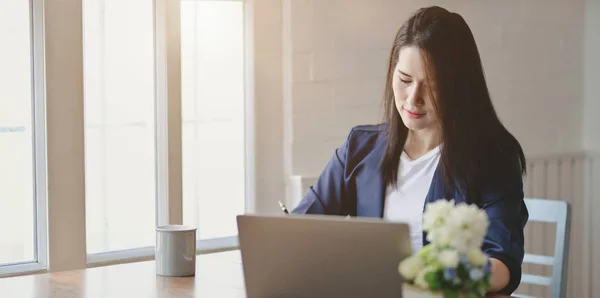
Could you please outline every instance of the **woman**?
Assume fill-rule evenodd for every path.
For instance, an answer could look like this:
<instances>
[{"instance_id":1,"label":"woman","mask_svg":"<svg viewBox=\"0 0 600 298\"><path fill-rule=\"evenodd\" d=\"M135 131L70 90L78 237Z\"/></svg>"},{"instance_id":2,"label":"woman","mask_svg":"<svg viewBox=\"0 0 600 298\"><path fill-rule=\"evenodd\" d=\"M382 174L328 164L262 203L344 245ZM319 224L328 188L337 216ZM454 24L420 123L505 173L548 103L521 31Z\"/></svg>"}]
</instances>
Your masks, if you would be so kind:
<instances>
[{"instance_id":1,"label":"woman","mask_svg":"<svg viewBox=\"0 0 600 298\"><path fill-rule=\"evenodd\" d=\"M492 268L491 291L509 295L519 286L524 249L523 228L529 216L523 200L522 177L525 173L525 159L521 146L500 122L493 107L487 87L477 47L469 27L461 16L439 7L430 7L418 10L398 31L390 54L384 102L386 112L384 124L373 126L359 126L352 129L346 141L335 153L314 185L293 212L297 214L321 214L378 217L409 222L414 251L428 243L421 227L424 204L442 199L449 199L476 204L488 214L490 225L482 249L490 258Z\"/></svg>"}]
</instances>

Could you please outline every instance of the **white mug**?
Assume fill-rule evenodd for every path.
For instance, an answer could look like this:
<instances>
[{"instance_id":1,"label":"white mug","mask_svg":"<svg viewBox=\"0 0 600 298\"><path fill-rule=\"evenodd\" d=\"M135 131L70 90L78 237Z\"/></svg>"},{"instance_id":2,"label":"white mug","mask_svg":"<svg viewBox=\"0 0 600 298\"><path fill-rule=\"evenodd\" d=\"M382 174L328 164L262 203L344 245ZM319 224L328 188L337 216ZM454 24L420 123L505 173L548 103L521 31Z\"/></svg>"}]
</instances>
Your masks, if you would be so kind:
<instances>
[{"instance_id":1,"label":"white mug","mask_svg":"<svg viewBox=\"0 0 600 298\"><path fill-rule=\"evenodd\" d=\"M166 225L157 227L155 256L156 268L156 274L163 276L191 276L195 275L196 251L196 227L177 225Z\"/></svg>"}]
</instances>

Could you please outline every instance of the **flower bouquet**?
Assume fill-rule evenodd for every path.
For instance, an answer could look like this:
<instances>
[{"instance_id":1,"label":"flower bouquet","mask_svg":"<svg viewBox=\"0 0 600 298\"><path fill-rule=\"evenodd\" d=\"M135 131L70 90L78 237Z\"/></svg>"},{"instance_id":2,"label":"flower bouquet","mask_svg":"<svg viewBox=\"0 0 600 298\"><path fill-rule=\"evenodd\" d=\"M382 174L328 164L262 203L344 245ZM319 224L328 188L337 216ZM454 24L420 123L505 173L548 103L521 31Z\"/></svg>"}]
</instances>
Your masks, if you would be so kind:
<instances>
[{"instance_id":1,"label":"flower bouquet","mask_svg":"<svg viewBox=\"0 0 600 298\"><path fill-rule=\"evenodd\" d=\"M430 243L422 248L418 253L403 260L399 265L399 271L405 280L403 297L409 298L442 297L446 298L479 297L484 297L490 286L490 263L487 256L482 253L480 249L489 224L486 213L473 205L463 204L455 205L454 200L440 200L427 205L423 217L423 230L427 232L427 239Z\"/></svg>"}]
</instances>

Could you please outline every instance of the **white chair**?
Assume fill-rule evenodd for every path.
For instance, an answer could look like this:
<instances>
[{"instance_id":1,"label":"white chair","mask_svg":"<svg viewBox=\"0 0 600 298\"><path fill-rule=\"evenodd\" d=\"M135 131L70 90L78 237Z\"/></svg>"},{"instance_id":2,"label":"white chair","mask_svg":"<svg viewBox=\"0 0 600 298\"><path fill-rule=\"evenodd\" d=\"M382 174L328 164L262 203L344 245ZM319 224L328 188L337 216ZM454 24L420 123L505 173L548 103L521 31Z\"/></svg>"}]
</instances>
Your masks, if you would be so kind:
<instances>
[{"instance_id":1,"label":"white chair","mask_svg":"<svg viewBox=\"0 0 600 298\"><path fill-rule=\"evenodd\" d=\"M521 284L528 284L546 286L551 287L551 298L561 298L566 297L568 261L571 213L569 203L563 201L529 198L525 198L525 203L529 212L529 221L538 222L556 223L556 238L554 252L554 256L544 256L525 253L523 263L553 266L553 272L552 277L543 276L528 274L523 274L521 280ZM516 294L513 295L516 297L530 297Z\"/></svg>"}]
</instances>

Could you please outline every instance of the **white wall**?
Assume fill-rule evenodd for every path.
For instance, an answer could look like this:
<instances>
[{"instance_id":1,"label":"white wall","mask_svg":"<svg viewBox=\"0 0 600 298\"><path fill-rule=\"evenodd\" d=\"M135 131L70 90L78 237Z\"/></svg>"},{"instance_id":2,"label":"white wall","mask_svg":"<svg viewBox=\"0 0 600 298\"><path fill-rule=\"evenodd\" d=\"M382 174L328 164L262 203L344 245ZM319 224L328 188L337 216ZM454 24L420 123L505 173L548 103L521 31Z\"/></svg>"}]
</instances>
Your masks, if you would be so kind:
<instances>
[{"instance_id":1,"label":"white wall","mask_svg":"<svg viewBox=\"0 0 600 298\"><path fill-rule=\"evenodd\" d=\"M292 154L293 174L304 175L318 174L337 146L342 142L353 125L379 122L381 118L381 103L388 55L395 33L401 24L418 8L436 4L461 14L470 25L479 47L493 100L501 119L521 142L527 155L534 156L581 150L582 139L583 76L583 1L429 1L387 0L287 0L290 4L290 17L283 20L291 24L287 33L291 34L291 46L284 52L291 60L290 94L284 99L292 104Z\"/></svg>"},{"instance_id":2,"label":"white wall","mask_svg":"<svg viewBox=\"0 0 600 298\"><path fill-rule=\"evenodd\" d=\"M278 210L277 200L283 199L285 192L285 176L283 170L283 112L282 49L282 0L249 0L247 8L253 10L251 23L254 31L253 45L254 57L254 71L255 131L255 152L256 156L255 165L256 188L255 193L256 200L255 212L274 212Z\"/></svg>"},{"instance_id":3,"label":"white wall","mask_svg":"<svg viewBox=\"0 0 600 298\"><path fill-rule=\"evenodd\" d=\"M600 14L600 0L586 0L585 19L584 66L584 97L585 101L584 108L584 150L600 152L600 118L598 114L600 111Z\"/></svg>"},{"instance_id":4,"label":"white wall","mask_svg":"<svg viewBox=\"0 0 600 298\"><path fill-rule=\"evenodd\" d=\"M596 153L600 152L600 118L598 114L600 110L600 0L586 0L585 15L584 67L584 140L583 145L585 150ZM600 185L598 187L599 175L593 176L588 179L590 183L589 193L591 214L596 210L600 210ZM595 257L589 266L591 275L591 280L595 281L600 280L600 257ZM597 252L600 247L600 233L596 232L591 235L592 252ZM600 230L600 217L596 216L591 216L590 224L595 232ZM593 166L595 170L591 173L600 173L600 158L597 158ZM600 286L595 286L594 297L600 296Z\"/></svg>"}]
</instances>

